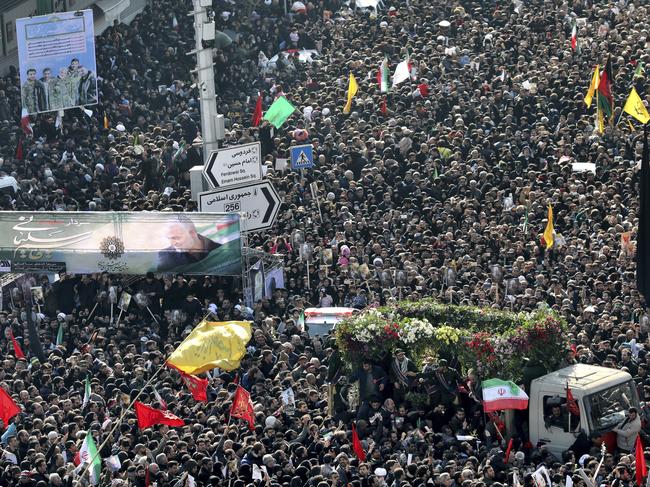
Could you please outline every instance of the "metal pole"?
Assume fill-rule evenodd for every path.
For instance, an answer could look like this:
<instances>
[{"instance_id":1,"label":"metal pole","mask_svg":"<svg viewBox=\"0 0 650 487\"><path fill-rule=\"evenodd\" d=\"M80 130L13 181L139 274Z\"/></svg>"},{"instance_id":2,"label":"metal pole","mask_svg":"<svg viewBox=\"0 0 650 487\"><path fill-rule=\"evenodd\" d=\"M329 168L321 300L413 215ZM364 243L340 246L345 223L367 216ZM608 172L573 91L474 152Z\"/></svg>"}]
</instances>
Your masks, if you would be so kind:
<instances>
[{"instance_id":1,"label":"metal pole","mask_svg":"<svg viewBox=\"0 0 650 487\"><path fill-rule=\"evenodd\" d=\"M212 48L203 48L203 25L209 22L206 9L200 5L199 0L193 0L195 36L195 46L197 61L197 85L199 92L200 102L201 132L203 152L203 160L205 165L211 151L218 149L218 145L216 119L217 114L212 52Z\"/></svg>"}]
</instances>

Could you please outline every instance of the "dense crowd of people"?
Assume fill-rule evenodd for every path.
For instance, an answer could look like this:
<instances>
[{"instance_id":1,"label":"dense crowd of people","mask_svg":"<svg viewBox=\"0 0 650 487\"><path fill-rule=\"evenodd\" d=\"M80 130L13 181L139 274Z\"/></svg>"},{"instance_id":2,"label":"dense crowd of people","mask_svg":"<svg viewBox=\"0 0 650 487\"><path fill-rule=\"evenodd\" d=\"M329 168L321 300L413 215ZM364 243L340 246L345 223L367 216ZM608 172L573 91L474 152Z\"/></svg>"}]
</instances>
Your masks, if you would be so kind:
<instances>
[{"instance_id":1,"label":"dense crowd of people","mask_svg":"<svg viewBox=\"0 0 650 487\"><path fill-rule=\"evenodd\" d=\"M499 487L512 484L536 485L531 473L544 463L554 485L587 484L578 468L593 476L602 454L594 438L582 438L560 459L519 435L507 460L500 422L482 414L476 377L440 360L433 372L420 369L402 350L390 367L369 363L347 370L331 337L312 337L300 325L300 312L308 306L375 306L430 296L443 302L530 311L544 302L568 321L573 348L566 360L624 369L634 377L642 400L649 392L648 316L644 299L635 289L634 246L638 205L637 169L643 133L637 122L618 115L631 86L648 101L647 78L642 68L650 63L650 9L642 1L388 1L377 9L357 9L339 0L311 1L285 12L283 2L213 0L216 29L233 41L213 45L218 112L226 117L225 145L261 140L268 178L284 200L278 220L271 231L249 235L249 246L285 256L285 286L247 309L238 281L219 277L169 276L63 275L54 284L43 278L44 299L35 316L45 361L30 347L25 304L30 295L19 286L10 291L0 318L3 329L0 384L25 410L3 427L0 486L88 485L73 460L88 430L94 437L103 458L118 457L121 465L104 463L101 485L163 486L220 485L408 487ZM189 1L157 0L128 25L116 23L97 36L98 100L89 117L80 109L67 110L58 128L55 112L32 117L33 136L26 136L20 125L21 86L16 69L0 81L0 172L17 180L20 191L2 190L1 210L112 211L197 211L189 189L189 168L202 163L198 92L192 77L194 36ZM220 320L252 319L254 335L238 371L210 374L209 403L196 402L171 368L158 373L152 387L143 388L181 339L205 316ZM594 66L609 60L614 71L615 110L602 135L595 129L595 109L583 103ZM138 429L132 410L109 438L125 407L140 392L139 401L162 408L158 395L187 426ZM629 444L621 439L617 451L607 453L593 485L628 486L634 481L635 460ZM257 93L262 92L265 109L282 94L299 109L281 129L250 124ZM236 376L252 395L256 417L254 432L228 417ZM312 142L317 165L311 170L293 173L278 165L293 144ZM391 69L409 56L412 77L382 94L375 76L384 58ZM137 296L119 322L111 321L112 295L125 289ZM556 239L550 250L541 241L549 203L554 208ZM360 84L350 114L342 114L350 72ZM410 403L406 392L417 385L431 392L427 408ZM650 435L643 410L620 427ZM363 462L353 453L351 428L354 421L367 457ZM575 162L595 162L595 173L573 171ZM82 408L85 377L91 377L91 402ZM359 380L358 400L342 393L353 380ZM318 50L310 61L300 60L294 49ZM574 21L578 26L578 49L572 49L570 39ZM10 331L28 356L16 358ZM291 52L272 64L268 60L282 50ZM318 205L309 187L316 182ZM290 387L296 402L285 400ZM56 344L60 324L64 341ZM333 396L329 384L341 385Z\"/></svg>"}]
</instances>

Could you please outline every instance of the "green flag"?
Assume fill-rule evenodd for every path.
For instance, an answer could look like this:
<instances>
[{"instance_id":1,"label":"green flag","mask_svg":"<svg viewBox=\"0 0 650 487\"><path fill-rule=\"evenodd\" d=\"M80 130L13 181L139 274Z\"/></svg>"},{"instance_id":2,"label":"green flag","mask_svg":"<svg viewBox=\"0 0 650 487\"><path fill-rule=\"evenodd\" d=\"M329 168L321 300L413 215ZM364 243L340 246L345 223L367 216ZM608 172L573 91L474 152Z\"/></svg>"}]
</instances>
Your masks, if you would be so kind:
<instances>
[{"instance_id":1,"label":"green flag","mask_svg":"<svg viewBox=\"0 0 650 487\"><path fill-rule=\"evenodd\" d=\"M56 346L62 345L63 343L63 325L62 322L59 326L56 338Z\"/></svg>"},{"instance_id":2,"label":"green flag","mask_svg":"<svg viewBox=\"0 0 650 487\"><path fill-rule=\"evenodd\" d=\"M640 77L644 77L645 71L644 65L642 61L637 61L637 66L634 72L633 77L634 78Z\"/></svg>"},{"instance_id":3,"label":"green flag","mask_svg":"<svg viewBox=\"0 0 650 487\"><path fill-rule=\"evenodd\" d=\"M133 146L137 146L140 145L140 141L139 134L135 132L133 142Z\"/></svg>"},{"instance_id":4,"label":"green flag","mask_svg":"<svg viewBox=\"0 0 650 487\"><path fill-rule=\"evenodd\" d=\"M281 96L274 101L265 114L263 118L272 124L275 128L279 129L284 123L293 113L296 109L285 97Z\"/></svg>"}]
</instances>

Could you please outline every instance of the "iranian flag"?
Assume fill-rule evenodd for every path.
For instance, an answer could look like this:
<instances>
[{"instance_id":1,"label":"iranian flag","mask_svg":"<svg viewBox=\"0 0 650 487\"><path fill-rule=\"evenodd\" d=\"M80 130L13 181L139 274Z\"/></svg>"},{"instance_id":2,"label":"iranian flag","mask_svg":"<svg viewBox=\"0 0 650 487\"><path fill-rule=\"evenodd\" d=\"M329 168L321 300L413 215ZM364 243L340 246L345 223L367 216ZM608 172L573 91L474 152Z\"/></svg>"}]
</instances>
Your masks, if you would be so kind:
<instances>
[{"instance_id":1,"label":"iranian flag","mask_svg":"<svg viewBox=\"0 0 650 487\"><path fill-rule=\"evenodd\" d=\"M578 31L576 23L574 19L572 27L571 40L571 46L574 51L578 50L579 52L578 45Z\"/></svg>"},{"instance_id":2,"label":"iranian flag","mask_svg":"<svg viewBox=\"0 0 650 487\"><path fill-rule=\"evenodd\" d=\"M485 412L491 412L499 410L516 409L526 409L528 406L528 396L521 388L511 381L505 381L498 379L490 379L482 382L483 407Z\"/></svg>"},{"instance_id":3,"label":"iranian flag","mask_svg":"<svg viewBox=\"0 0 650 487\"><path fill-rule=\"evenodd\" d=\"M387 93L389 90L389 73L388 60L385 58L380 65L377 75L377 80L380 87L381 93Z\"/></svg>"},{"instance_id":4,"label":"iranian flag","mask_svg":"<svg viewBox=\"0 0 650 487\"><path fill-rule=\"evenodd\" d=\"M81 472L86 464L90 464L89 468L90 476L90 481L92 485L98 485L100 480L101 470L101 458L98 451L90 430L88 430L82 445L74 459L74 463L78 465L77 470Z\"/></svg>"}]
</instances>

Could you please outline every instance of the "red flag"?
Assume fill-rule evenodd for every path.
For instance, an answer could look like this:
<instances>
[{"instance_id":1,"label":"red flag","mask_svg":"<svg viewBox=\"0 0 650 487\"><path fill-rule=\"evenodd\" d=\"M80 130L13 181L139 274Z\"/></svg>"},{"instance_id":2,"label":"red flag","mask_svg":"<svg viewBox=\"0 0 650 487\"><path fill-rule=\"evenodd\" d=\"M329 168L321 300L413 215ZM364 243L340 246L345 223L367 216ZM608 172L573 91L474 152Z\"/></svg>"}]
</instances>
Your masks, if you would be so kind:
<instances>
[{"instance_id":1,"label":"red flag","mask_svg":"<svg viewBox=\"0 0 650 487\"><path fill-rule=\"evenodd\" d=\"M504 461L504 463L507 463L509 459L512 450L513 444L513 438L510 438L505 454Z\"/></svg>"},{"instance_id":2,"label":"red flag","mask_svg":"<svg viewBox=\"0 0 650 487\"><path fill-rule=\"evenodd\" d=\"M0 418L4 424L5 428L8 427L10 419L22 411L20 408L14 401L11 397L4 389L0 387Z\"/></svg>"},{"instance_id":3,"label":"red flag","mask_svg":"<svg viewBox=\"0 0 650 487\"><path fill-rule=\"evenodd\" d=\"M179 426L183 426L185 425L184 421L167 410L163 411L150 407L136 400L135 404L135 408L138 422L138 426L141 430L157 424L162 424L174 427Z\"/></svg>"},{"instance_id":4,"label":"red flag","mask_svg":"<svg viewBox=\"0 0 650 487\"><path fill-rule=\"evenodd\" d=\"M145 475L145 487L149 487L151 484L150 475L150 471L148 463L146 466Z\"/></svg>"},{"instance_id":5,"label":"red flag","mask_svg":"<svg viewBox=\"0 0 650 487\"><path fill-rule=\"evenodd\" d=\"M384 117L388 114L387 113L386 97L385 95L382 99L382 100L380 108L382 114Z\"/></svg>"},{"instance_id":6,"label":"red flag","mask_svg":"<svg viewBox=\"0 0 650 487\"><path fill-rule=\"evenodd\" d=\"M233 402L230 411L230 416L246 420L248 422L250 430L255 430L254 424L255 418L253 405L249 392L241 386L239 384L233 398Z\"/></svg>"},{"instance_id":7,"label":"red flag","mask_svg":"<svg viewBox=\"0 0 650 487\"><path fill-rule=\"evenodd\" d=\"M636 478L638 486L642 486L643 479L647 474L647 467L644 454L643 445L641 441L640 435L637 435L635 446L635 460Z\"/></svg>"},{"instance_id":8,"label":"red flag","mask_svg":"<svg viewBox=\"0 0 650 487\"><path fill-rule=\"evenodd\" d=\"M12 330L10 330L10 336L13 344L14 350L14 352L16 359L25 359L25 355L22 350L19 343L18 342L15 338Z\"/></svg>"},{"instance_id":9,"label":"red flag","mask_svg":"<svg viewBox=\"0 0 650 487\"><path fill-rule=\"evenodd\" d=\"M261 92L260 92L258 96L255 108L252 119L251 124L252 127L257 127L259 124L263 116L262 109L263 96Z\"/></svg>"},{"instance_id":10,"label":"red flag","mask_svg":"<svg viewBox=\"0 0 650 487\"><path fill-rule=\"evenodd\" d=\"M427 84L423 83L419 85L418 84L418 89L422 97L427 97L429 93L429 89Z\"/></svg>"},{"instance_id":11,"label":"red flag","mask_svg":"<svg viewBox=\"0 0 650 487\"><path fill-rule=\"evenodd\" d=\"M202 379L193 375L187 374L179 370L183 381L187 387L190 391L194 399L198 401L208 402L207 395L208 379Z\"/></svg>"},{"instance_id":12,"label":"red flag","mask_svg":"<svg viewBox=\"0 0 650 487\"><path fill-rule=\"evenodd\" d=\"M16 150L15 158L20 161L22 161L24 157L23 156L23 139L21 138L18 143Z\"/></svg>"},{"instance_id":13,"label":"red flag","mask_svg":"<svg viewBox=\"0 0 650 487\"><path fill-rule=\"evenodd\" d=\"M572 415L576 416L580 416L580 412L579 407L576 400L575 400L567 382L566 393L567 405L567 409Z\"/></svg>"},{"instance_id":14,"label":"red flag","mask_svg":"<svg viewBox=\"0 0 650 487\"><path fill-rule=\"evenodd\" d=\"M357 432L355 423L352 423L352 444L353 450L355 454L360 462L364 462L366 459L366 455L364 451L360 440Z\"/></svg>"}]
</instances>

